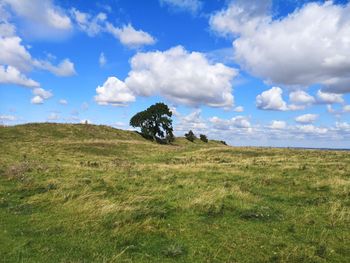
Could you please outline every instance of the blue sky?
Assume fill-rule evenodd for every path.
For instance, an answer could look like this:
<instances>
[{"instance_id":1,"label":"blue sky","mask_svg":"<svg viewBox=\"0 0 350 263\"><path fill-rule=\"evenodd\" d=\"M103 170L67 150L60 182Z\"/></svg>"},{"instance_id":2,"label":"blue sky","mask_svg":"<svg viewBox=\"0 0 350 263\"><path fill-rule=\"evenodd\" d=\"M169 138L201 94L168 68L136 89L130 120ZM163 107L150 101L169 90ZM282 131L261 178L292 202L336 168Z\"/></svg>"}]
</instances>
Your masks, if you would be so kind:
<instances>
[{"instance_id":1,"label":"blue sky","mask_svg":"<svg viewBox=\"0 0 350 263\"><path fill-rule=\"evenodd\" d=\"M159 101L167 103L173 111L175 133L181 136L191 128L196 133L206 133L209 138L223 140L233 145L280 146L350 148L350 24L350 5L348 1L311 1L211 0L151 0L145 1L113 0L96 1L40 0L0 0L0 122L5 125L33 122L58 122L77 123L87 121L96 124L105 124L124 129L131 129L128 125L129 119L137 112Z\"/></svg>"}]
</instances>

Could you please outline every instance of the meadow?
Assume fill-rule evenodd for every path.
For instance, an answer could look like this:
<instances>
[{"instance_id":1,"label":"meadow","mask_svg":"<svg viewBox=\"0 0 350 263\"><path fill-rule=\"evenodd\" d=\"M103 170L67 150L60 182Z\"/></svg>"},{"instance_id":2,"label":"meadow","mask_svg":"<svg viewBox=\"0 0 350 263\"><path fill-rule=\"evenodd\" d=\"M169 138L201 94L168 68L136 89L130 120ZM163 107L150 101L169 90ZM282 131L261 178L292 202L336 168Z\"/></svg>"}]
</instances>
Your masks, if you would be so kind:
<instances>
[{"instance_id":1,"label":"meadow","mask_svg":"<svg viewBox=\"0 0 350 263\"><path fill-rule=\"evenodd\" d=\"M135 132L118 130L111 127L79 124L27 124L0 128L0 262L350 262L350 152L339 151L238 147L227 146L217 141L202 142L198 139L193 143L178 137L172 145L161 145L145 140Z\"/></svg>"}]
</instances>

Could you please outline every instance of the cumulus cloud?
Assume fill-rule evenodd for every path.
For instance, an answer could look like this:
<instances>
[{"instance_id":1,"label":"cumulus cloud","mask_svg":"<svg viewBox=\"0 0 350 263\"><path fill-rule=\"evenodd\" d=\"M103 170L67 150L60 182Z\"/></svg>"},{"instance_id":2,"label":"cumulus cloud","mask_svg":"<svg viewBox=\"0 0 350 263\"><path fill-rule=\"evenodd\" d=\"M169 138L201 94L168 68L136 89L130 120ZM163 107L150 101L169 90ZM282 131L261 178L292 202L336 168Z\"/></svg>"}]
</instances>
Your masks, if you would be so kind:
<instances>
[{"instance_id":1,"label":"cumulus cloud","mask_svg":"<svg viewBox=\"0 0 350 263\"><path fill-rule=\"evenodd\" d=\"M309 124L308 125L304 125L296 126L297 132L302 132L302 133L318 135L321 134L326 134L328 131L328 129L323 127L319 127Z\"/></svg>"},{"instance_id":2,"label":"cumulus cloud","mask_svg":"<svg viewBox=\"0 0 350 263\"><path fill-rule=\"evenodd\" d=\"M272 129L274 129L281 130L286 128L287 126L286 122L284 121L273 120L270 125L269 127Z\"/></svg>"},{"instance_id":3,"label":"cumulus cloud","mask_svg":"<svg viewBox=\"0 0 350 263\"><path fill-rule=\"evenodd\" d=\"M208 119L202 118L200 110L196 110L186 115L182 115L179 111L175 119L175 134L182 135L189 130L193 130L195 134L203 133L214 139L224 140L233 145L261 145L265 143L268 145L274 141L278 146L298 146L311 147L320 146L323 142L324 147L329 147L329 143L336 142L343 144L345 139L350 140L350 124L346 122L337 122L335 126L331 126L326 127L318 126L308 123L303 123L295 125L287 125L287 122L283 120L273 120L267 125L255 124L251 122L251 117L243 116L238 116L227 119L223 119L215 116Z\"/></svg>"},{"instance_id":4,"label":"cumulus cloud","mask_svg":"<svg viewBox=\"0 0 350 263\"><path fill-rule=\"evenodd\" d=\"M346 122L336 122L336 128L343 131L349 132L350 130L350 124Z\"/></svg>"},{"instance_id":5,"label":"cumulus cloud","mask_svg":"<svg viewBox=\"0 0 350 263\"><path fill-rule=\"evenodd\" d=\"M98 86L96 90L97 95L95 96L95 100L98 104L102 105L106 105L121 106L125 105L128 103L135 101L135 97L133 93L127 86L124 82L115 77L109 77L102 86Z\"/></svg>"},{"instance_id":6,"label":"cumulus cloud","mask_svg":"<svg viewBox=\"0 0 350 263\"><path fill-rule=\"evenodd\" d=\"M284 111L288 110L288 108L287 103L283 100L282 95L283 92L281 88L277 87L272 87L272 88L268 90L263 92L259 95L256 98L256 105L259 109L266 110L271 110Z\"/></svg>"},{"instance_id":7,"label":"cumulus cloud","mask_svg":"<svg viewBox=\"0 0 350 263\"><path fill-rule=\"evenodd\" d=\"M350 47L349 43L350 27L350 3L343 5L338 5L330 1L309 3L285 17L273 20L271 15L266 16L263 12L253 12L248 8L240 8L241 3L236 1L226 9L211 17L211 28L224 34L233 33L238 36L233 43L235 58L242 68L254 75L262 78L269 83L277 85L296 86L309 86L313 84L321 84L324 91L335 93L350 93Z\"/></svg>"},{"instance_id":8,"label":"cumulus cloud","mask_svg":"<svg viewBox=\"0 0 350 263\"><path fill-rule=\"evenodd\" d=\"M143 53L136 54L131 60L131 69L125 81L126 85L137 95L144 96L161 95L176 104L182 104L192 106L207 105L213 107L231 107L234 103L234 99L232 93L232 80L237 75L237 71L220 63L210 63L202 53L196 52L189 52L181 46L177 46L168 50Z\"/></svg>"},{"instance_id":9,"label":"cumulus cloud","mask_svg":"<svg viewBox=\"0 0 350 263\"><path fill-rule=\"evenodd\" d=\"M56 75L61 76L70 76L75 74L74 64L68 59L65 59L56 66L49 62L50 61L34 59L31 55L26 47L22 43L22 39L16 35L15 36L15 29L12 33L7 31L4 35L4 32L0 31L0 64L11 66L11 67L16 69L21 74L21 72L27 72L35 68L49 71ZM5 23L0 23L0 25L3 24Z\"/></svg>"},{"instance_id":10,"label":"cumulus cloud","mask_svg":"<svg viewBox=\"0 0 350 263\"><path fill-rule=\"evenodd\" d=\"M318 115L316 114L306 114L299 116L295 118L295 121L299 123L307 124L311 124L311 123L315 122L318 117Z\"/></svg>"},{"instance_id":11,"label":"cumulus cloud","mask_svg":"<svg viewBox=\"0 0 350 263\"><path fill-rule=\"evenodd\" d=\"M4 66L0 65L0 83L5 84L11 84L23 86L32 88L35 87L39 87L40 85L39 83L29 78L22 74L19 70L14 67L10 66Z\"/></svg>"},{"instance_id":12,"label":"cumulus cloud","mask_svg":"<svg viewBox=\"0 0 350 263\"><path fill-rule=\"evenodd\" d=\"M246 129L251 128L251 124L248 117L242 116L237 116L232 118L228 120L222 119L218 117L215 116L209 119L209 120L214 126L214 128L219 129L226 130L236 128Z\"/></svg>"},{"instance_id":13,"label":"cumulus cloud","mask_svg":"<svg viewBox=\"0 0 350 263\"><path fill-rule=\"evenodd\" d=\"M272 19L269 15L269 11L271 7L271 0L237 0L231 2L227 8L215 13L211 15L209 21L211 29L220 34L225 36L229 35L250 34L254 32L259 25L268 23Z\"/></svg>"},{"instance_id":14,"label":"cumulus cloud","mask_svg":"<svg viewBox=\"0 0 350 263\"><path fill-rule=\"evenodd\" d=\"M49 91L45 90L42 88L35 88L34 90L33 88L33 93L34 95L42 97L44 99L48 99L54 95Z\"/></svg>"},{"instance_id":15,"label":"cumulus cloud","mask_svg":"<svg viewBox=\"0 0 350 263\"><path fill-rule=\"evenodd\" d=\"M3 0L3 3L7 6L9 6L14 13L21 19L25 22L24 31L28 37L47 38L56 38L62 35L64 35L72 29L72 23L70 18L65 14L64 10L55 5L52 0L34 0L30 1L14 0Z\"/></svg>"},{"instance_id":16,"label":"cumulus cloud","mask_svg":"<svg viewBox=\"0 0 350 263\"><path fill-rule=\"evenodd\" d=\"M34 96L31 100L31 103L34 104L43 104L44 100L42 97L38 96Z\"/></svg>"},{"instance_id":17,"label":"cumulus cloud","mask_svg":"<svg viewBox=\"0 0 350 263\"><path fill-rule=\"evenodd\" d=\"M43 104L45 100L46 100L52 97L54 95L51 92L46 90L42 88L34 88L32 91L32 92L34 96L31 100L31 103L34 104Z\"/></svg>"},{"instance_id":18,"label":"cumulus cloud","mask_svg":"<svg viewBox=\"0 0 350 263\"><path fill-rule=\"evenodd\" d=\"M304 91L300 90L296 90L298 91L294 91L289 94L289 98L290 102L295 103L293 104L304 105L310 105L314 103L315 103L315 98Z\"/></svg>"},{"instance_id":19,"label":"cumulus cloud","mask_svg":"<svg viewBox=\"0 0 350 263\"><path fill-rule=\"evenodd\" d=\"M90 14L83 12L80 11L74 8L73 7L70 11L71 14L73 19L76 23L77 24L79 29L84 32L89 36L91 37L95 36L104 30L105 22L108 16L104 13L98 13L95 17Z\"/></svg>"},{"instance_id":20,"label":"cumulus cloud","mask_svg":"<svg viewBox=\"0 0 350 263\"><path fill-rule=\"evenodd\" d=\"M0 64L10 65L22 71L28 71L32 68L33 64L32 58L30 54L27 50L22 44L22 39L17 36L0 36Z\"/></svg>"},{"instance_id":21,"label":"cumulus cloud","mask_svg":"<svg viewBox=\"0 0 350 263\"><path fill-rule=\"evenodd\" d=\"M344 101L344 100L341 94L339 94L323 92L320 89L317 93L317 102L320 103L330 104L337 103L343 103Z\"/></svg>"},{"instance_id":22,"label":"cumulus cloud","mask_svg":"<svg viewBox=\"0 0 350 263\"><path fill-rule=\"evenodd\" d=\"M179 115L178 113L176 120L175 131L188 132L186 131L192 130L197 133L205 131L208 127L205 120L201 117L201 110L199 109L192 112L187 115Z\"/></svg>"},{"instance_id":23,"label":"cumulus cloud","mask_svg":"<svg viewBox=\"0 0 350 263\"><path fill-rule=\"evenodd\" d=\"M182 10L187 11L193 14L197 13L202 7L202 2L199 0L159 0L160 4L162 5L166 5L177 10Z\"/></svg>"},{"instance_id":24,"label":"cumulus cloud","mask_svg":"<svg viewBox=\"0 0 350 263\"><path fill-rule=\"evenodd\" d=\"M157 40L148 33L141 30L136 30L131 24L125 25L121 28L113 26L111 23L107 23L106 26L106 30L110 33L116 38L124 45L130 48L136 48L145 45L153 45L156 41Z\"/></svg>"},{"instance_id":25,"label":"cumulus cloud","mask_svg":"<svg viewBox=\"0 0 350 263\"><path fill-rule=\"evenodd\" d=\"M251 126L250 122L248 118L244 116L238 116L231 119L231 124L233 127L240 128L250 128Z\"/></svg>"}]
</instances>

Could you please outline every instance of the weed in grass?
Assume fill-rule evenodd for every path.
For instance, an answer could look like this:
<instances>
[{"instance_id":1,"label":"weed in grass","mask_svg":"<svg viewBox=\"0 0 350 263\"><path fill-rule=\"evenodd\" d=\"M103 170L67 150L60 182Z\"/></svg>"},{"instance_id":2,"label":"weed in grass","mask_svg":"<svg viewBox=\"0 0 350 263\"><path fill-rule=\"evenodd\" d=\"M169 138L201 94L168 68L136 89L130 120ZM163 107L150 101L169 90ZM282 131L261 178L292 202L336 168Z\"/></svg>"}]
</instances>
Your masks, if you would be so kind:
<instances>
[{"instance_id":1,"label":"weed in grass","mask_svg":"<svg viewBox=\"0 0 350 263\"><path fill-rule=\"evenodd\" d=\"M177 244L171 244L163 252L166 257L175 258L186 254L186 250L184 246Z\"/></svg>"},{"instance_id":2,"label":"weed in grass","mask_svg":"<svg viewBox=\"0 0 350 263\"><path fill-rule=\"evenodd\" d=\"M283 218L281 212L276 209L270 208L272 207L262 206L256 206L251 209L249 209L240 213L240 218L247 220L266 221L282 220Z\"/></svg>"}]
</instances>

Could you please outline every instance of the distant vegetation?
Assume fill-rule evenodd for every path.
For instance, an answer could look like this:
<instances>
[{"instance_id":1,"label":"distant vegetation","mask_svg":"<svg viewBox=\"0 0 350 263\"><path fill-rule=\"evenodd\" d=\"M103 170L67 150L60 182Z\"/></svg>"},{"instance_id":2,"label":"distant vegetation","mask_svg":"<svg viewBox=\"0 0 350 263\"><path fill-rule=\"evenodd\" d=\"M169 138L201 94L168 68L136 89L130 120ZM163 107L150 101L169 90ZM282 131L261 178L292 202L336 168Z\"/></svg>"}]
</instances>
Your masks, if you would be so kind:
<instances>
[{"instance_id":1,"label":"distant vegetation","mask_svg":"<svg viewBox=\"0 0 350 263\"><path fill-rule=\"evenodd\" d=\"M200 140L206 143L208 142L208 139L206 135L202 134L200 134Z\"/></svg>"},{"instance_id":2,"label":"distant vegetation","mask_svg":"<svg viewBox=\"0 0 350 263\"><path fill-rule=\"evenodd\" d=\"M190 141L193 142L194 142L195 138L196 140L197 138L191 129L189 132L185 134L185 138Z\"/></svg>"},{"instance_id":3,"label":"distant vegetation","mask_svg":"<svg viewBox=\"0 0 350 263\"><path fill-rule=\"evenodd\" d=\"M343 151L328 151L232 147L210 140L206 143L198 139L191 142L184 138L177 138L173 145L160 145L145 139L135 132L118 130L107 126L55 124L29 124L10 127L0 127L0 195L0 261L7 262L222 262L350 262L350 153Z\"/></svg>"}]
</instances>

